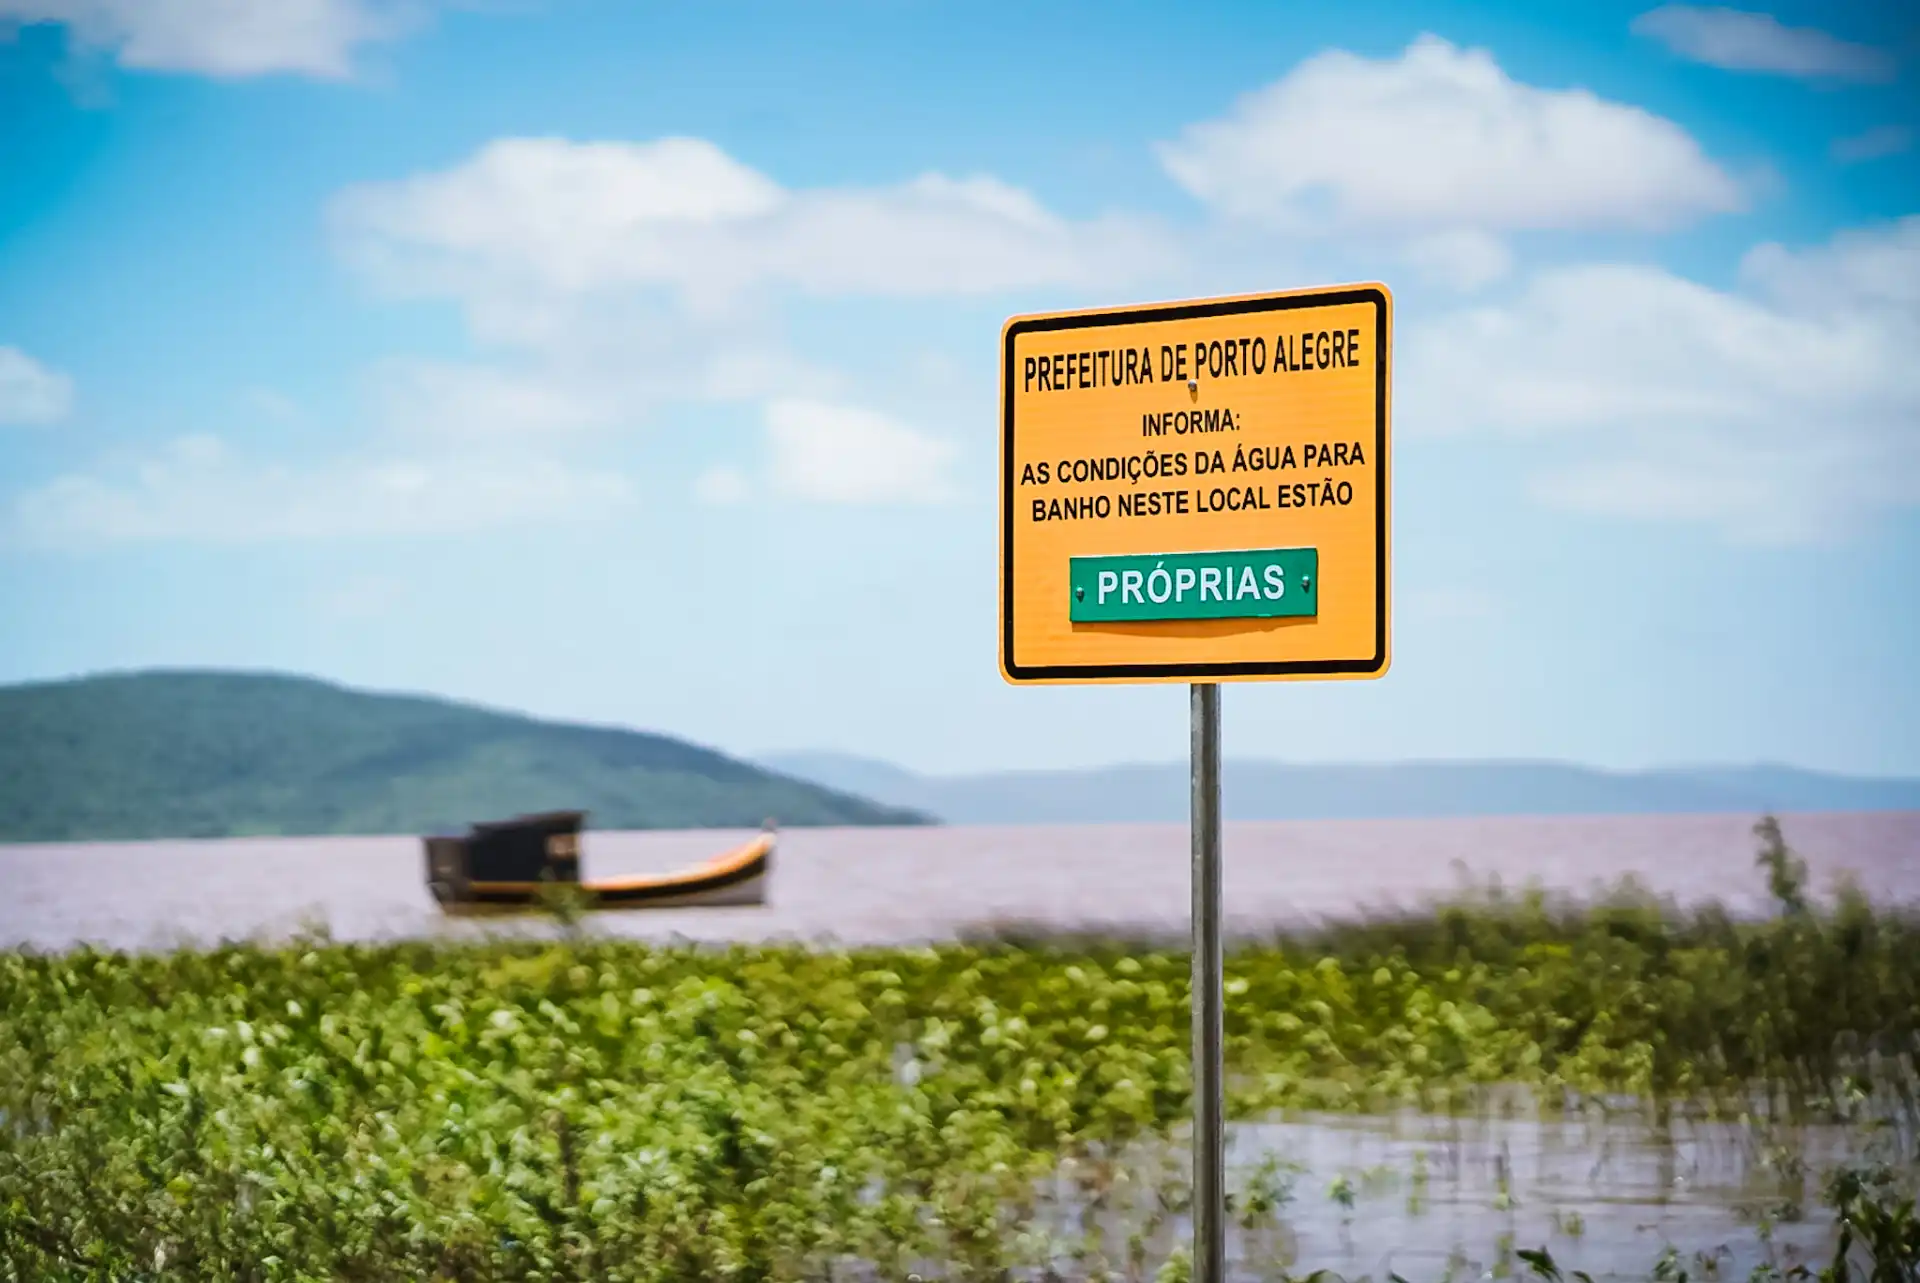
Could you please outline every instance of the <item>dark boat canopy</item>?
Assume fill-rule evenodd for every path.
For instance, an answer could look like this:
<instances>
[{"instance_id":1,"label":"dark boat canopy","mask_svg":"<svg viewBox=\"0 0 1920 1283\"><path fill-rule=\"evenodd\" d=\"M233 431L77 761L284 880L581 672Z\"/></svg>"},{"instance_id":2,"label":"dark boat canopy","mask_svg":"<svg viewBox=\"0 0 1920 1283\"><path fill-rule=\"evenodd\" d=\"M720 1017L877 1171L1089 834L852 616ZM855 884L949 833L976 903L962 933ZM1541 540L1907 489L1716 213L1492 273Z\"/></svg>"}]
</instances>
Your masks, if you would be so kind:
<instances>
[{"instance_id":1,"label":"dark boat canopy","mask_svg":"<svg viewBox=\"0 0 1920 1283\"><path fill-rule=\"evenodd\" d=\"M466 837L436 837L427 840L430 881L442 882L451 890L476 882L530 883L579 881L579 836L587 814L580 811L554 811L471 825Z\"/></svg>"},{"instance_id":2,"label":"dark boat canopy","mask_svg":"<svg viewBox=\"0 0 1920 1283\"><path fill-rule=\"evenodd\" d=\"M477 834L508 830L539 828L546 831L569 831L578 832L583 826L588 812L572 810L563 810L527 814L497 821L475 822L469 826L471 832Z\"/></svg>"}]
</instances>

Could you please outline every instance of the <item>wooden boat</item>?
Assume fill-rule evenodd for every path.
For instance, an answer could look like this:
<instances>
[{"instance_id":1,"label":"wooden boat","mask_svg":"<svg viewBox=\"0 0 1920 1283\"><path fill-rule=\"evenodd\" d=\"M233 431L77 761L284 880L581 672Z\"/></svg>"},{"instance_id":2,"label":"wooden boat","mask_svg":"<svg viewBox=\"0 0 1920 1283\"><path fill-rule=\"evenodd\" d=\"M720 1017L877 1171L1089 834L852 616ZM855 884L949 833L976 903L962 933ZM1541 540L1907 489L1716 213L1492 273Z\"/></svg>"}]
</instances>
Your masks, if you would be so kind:
<instances>
[{"instance_id":1,"label":"wooden boat","mask_svg":"<svg viewBox=\"0 0 1920 1283\"><path fill-rule=\"evenodd\" d=\"M465 836L431 836L424 838L428 887L443 911L454 914L522 912L540 908L554 892L575 888L583 907L590 909L627 909L764 904L776 838L771 823L755 839L696 866L673 872L593 881L581 881L579 840L586 813L569 811L543 813L472 825Z\"/></svg>"}]
</instances>

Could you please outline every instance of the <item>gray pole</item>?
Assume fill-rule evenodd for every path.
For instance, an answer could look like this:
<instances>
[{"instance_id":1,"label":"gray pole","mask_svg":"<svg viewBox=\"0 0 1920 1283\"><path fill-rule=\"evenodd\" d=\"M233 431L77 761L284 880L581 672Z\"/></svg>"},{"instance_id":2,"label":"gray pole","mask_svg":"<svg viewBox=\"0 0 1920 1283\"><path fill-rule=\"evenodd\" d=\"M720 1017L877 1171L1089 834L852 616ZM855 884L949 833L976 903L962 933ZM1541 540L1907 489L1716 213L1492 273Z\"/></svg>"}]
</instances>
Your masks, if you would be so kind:
<instances>
[{"instance_id":1,"label":"gray pole","mask_svg":"<svg viewBox=\"0 0 1920 1283\"><path fill-rule=\"evenodd\" d=\"M1191 871L1193 953L1191 986L1194 1107L1193 1258L1195 1283L1225 1283L1224 1178L1222 869L1220 835L1220 710L1218 685L1196 683L1191 686Z\"/></svg>"}]
</instances>

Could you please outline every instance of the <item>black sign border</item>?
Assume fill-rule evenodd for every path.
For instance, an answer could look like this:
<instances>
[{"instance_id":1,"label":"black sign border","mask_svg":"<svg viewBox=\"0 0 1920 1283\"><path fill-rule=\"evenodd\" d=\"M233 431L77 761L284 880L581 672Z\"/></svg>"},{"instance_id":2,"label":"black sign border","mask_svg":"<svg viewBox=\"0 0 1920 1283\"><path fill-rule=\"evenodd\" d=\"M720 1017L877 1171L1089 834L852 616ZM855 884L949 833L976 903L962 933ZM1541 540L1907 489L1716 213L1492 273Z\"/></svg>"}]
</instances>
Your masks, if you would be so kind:
<instances>
[{"instance_id":1,"label":"black sign border","mask_svg":"<svg viewBox=\"0 0 1920 1283\"><path fill-rule=\"evenodd\" d=\"M1091 680L1195 680L1302 676L1366 676L1384 671L1388 652L1388 487L1391 468L1387 453L1390 339L1387 295L1380 287L1362 286L1296 294L1155 305L1022 319L1007 326L1003 339L1001 645L1004 675L1016 682ZM1352 304L1371 303L1376 311L1376 460L1376 626L1374 654L1366 659L1184 664L1111 664L1022 666L1015 661L1013 580L1015 512L1014 389L1016 340L1025 334L1096 328L1152 321L1176 321Z\"/></svg>"}]
</instances>

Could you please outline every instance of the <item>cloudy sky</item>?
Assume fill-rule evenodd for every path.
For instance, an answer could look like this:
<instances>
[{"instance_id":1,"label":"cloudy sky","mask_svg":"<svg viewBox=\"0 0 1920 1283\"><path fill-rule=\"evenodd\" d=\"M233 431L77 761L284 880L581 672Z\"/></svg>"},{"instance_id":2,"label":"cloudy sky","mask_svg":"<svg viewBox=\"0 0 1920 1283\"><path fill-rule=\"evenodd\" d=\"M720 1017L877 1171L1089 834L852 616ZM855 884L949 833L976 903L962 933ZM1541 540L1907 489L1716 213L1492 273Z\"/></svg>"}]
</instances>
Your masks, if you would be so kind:
<instances>
[{"instance_id":1,"label":"cloudy sky","mask_svg":"<svg viewBox=\"0 0 1920 1283\"><path fill-rule=\"evenodd\" d=\"M1667 5L1379 4L595 3L590 0L0 0L0 682L156 665L268 668L681 734L737 752L834 747L935 770L1177 759L1186 745L1181 688L1009 689L995 667L995 374L999 325L1009 313L1379 278L1396 290L1394 670L1383 682L1233 686L1225 702L1228 753L1309 760L1551 756L1613 766L1766 760L1886 774L1920 771L1920 19L1897 3L1804 5L1766 13Z\"/></svg>"}]
</instances>

